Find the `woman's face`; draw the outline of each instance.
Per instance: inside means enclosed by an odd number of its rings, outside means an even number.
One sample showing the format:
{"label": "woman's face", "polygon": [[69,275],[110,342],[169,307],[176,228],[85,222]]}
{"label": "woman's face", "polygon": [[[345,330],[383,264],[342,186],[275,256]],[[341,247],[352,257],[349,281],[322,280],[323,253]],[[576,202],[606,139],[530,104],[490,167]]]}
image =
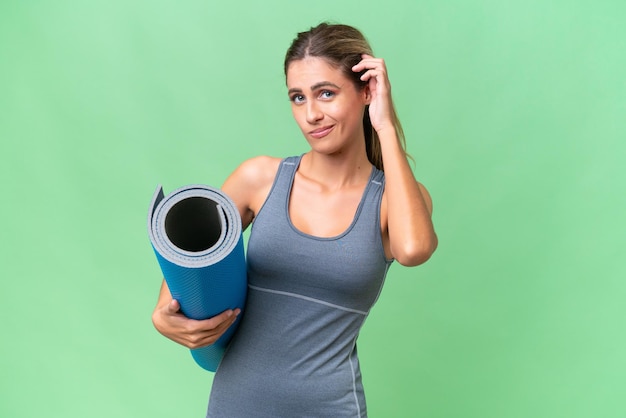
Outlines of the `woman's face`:
{"label": "woman's face", "polygon": [[308,57],[301,60],[294,61],[288,66],[287,77],[288,92],[294,117],[305,137],[313,149],[325,153],[335,153],[354,143],[363,143],[363,128],[362,123],[364,110],[369,98],[367,88],[357,89],[352,80],[348,79],[340,70],[331,66],[323,59],[315,57]]}

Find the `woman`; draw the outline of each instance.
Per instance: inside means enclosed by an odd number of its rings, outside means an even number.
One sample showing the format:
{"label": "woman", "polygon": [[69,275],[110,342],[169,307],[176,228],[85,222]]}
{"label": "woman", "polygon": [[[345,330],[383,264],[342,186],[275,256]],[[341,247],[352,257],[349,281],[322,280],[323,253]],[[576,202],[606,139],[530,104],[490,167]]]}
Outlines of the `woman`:
{"label": "woman", "polygon": [[[406,267],[424,263],[436,249],[437,241],[431,220],[432,203],[426,189],[415,180],[407,160],[402,130],[394,112],[384,60],[373,57],[369,44],[358,30],[349,26],[322,24],[298,35],[287,52],[284,66],[292,113],[311,149],[301,156],[282,159],[261,156],[246,161],[229,176],[222,187],[240,210],[244,228],[253,223],[247,251],[249,291],[244,317],[214,377],[207,417],[322,417],[367,416],[356,347],[358,332],[381,290],[388,268],[394,259]],[[195,321],[182,316],[164,281],[153,317],[154,326],[165,336],[191,349],[213,344],[234,321],[240,310],[228,311],[207,320]]]}

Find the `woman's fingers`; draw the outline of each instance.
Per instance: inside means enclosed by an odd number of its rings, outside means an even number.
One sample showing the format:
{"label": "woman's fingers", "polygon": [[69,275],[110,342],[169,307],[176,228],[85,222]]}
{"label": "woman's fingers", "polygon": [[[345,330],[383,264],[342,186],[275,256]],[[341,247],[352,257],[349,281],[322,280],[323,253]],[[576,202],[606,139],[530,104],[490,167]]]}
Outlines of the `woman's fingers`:
{"label": "woman's fingers", "polygon": [[[374,72],[379,75],[386,75],[386,68],[385,64],[384,59],[380,58],[375,58],[368,55],[364,54],[362,55],[363,59],[359,63],[352,67],[352,70],[356,72],[367,70],[365,74]],[[363,76],[360,78],[363,79]]]}
{"label": "woman's fingers", "polygon": [[393,114],[390,91],[391,89],[384,60],[381,58],[376,58],[367,54],[362,54],[362,59],[359,63],[352,67],[353,71],[362,73],[360,79],[367,82],[370,94],[369,110],[371,123],[375,130],[379,131],[389,126],[393,126]]}
{"label": "woman's fingers", "polygon": [[353,71],[358,72],[363,70],[367,68],[371,68],[380,67],[384,68],[384,60],[381,58],[376,58],[372,56],[366,54],[362,54],[362,60],[352,67]]}
{"label": "woman's fingers", "polygon": [[175,314],[179,312],[180,310],[180,305],[178,301],[174,299],[172,299],[172,300],[167,306],[167,312],[170,314]]}
{"label": "woman's fingers", "polygon": [[158,329],[162,334],[176,342],[188,348],[193,349],[203,347],[215,343],[222,335],[235,321],[240,312],[240,309],[229,309],[213,317],[202,320],[196,320],[186,317],[180,310],[180,305],[177,300],[173,300],[153,315],[153,320]]}
{"label": "woman's fingers", "polygon": [[359,63],[352,67],[353,72],[362,72],[360,80],[369,82],[369,87],[373,94],[385,94],[390,88],[385,63],[382,58],[375,58],[367,54],[363,54],[362,59]]}
{"label": "woman's fingers", "polygon": [[227,310],[216,316],[205,320],[194,320],[188,319],[185,331],[185,341],[184,345],[191,349],[199,348],[210,345],[216,342],[236,320],[241,310],[237,309],[235,310]]}

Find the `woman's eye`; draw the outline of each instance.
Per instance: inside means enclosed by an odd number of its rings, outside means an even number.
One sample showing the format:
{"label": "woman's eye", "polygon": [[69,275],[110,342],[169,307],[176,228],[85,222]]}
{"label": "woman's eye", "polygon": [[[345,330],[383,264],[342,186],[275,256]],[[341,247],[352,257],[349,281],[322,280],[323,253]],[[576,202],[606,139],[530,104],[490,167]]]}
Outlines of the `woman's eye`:
{"label": "woman's eye", "polygon": [[328,99],[333,97],[334,96],[334,92],[327,90],[325,90],[321,92],[320,96],[325,99]]}
{"label": "woman's eye", "polygon": [[292,96],[291,97],[291,101],[296,104],[299,104],[304,102],[304,96],[302,95],[297,94]]}

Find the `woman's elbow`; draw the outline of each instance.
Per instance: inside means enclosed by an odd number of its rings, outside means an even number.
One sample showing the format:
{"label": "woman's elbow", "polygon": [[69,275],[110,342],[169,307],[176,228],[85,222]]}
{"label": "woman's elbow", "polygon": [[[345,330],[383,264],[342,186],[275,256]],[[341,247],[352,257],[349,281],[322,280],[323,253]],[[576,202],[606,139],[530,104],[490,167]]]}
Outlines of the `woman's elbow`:
{"label": "woman's elbow", "polygon": [[424,263],[430,258],[437,248],[438,242],[437,236],[433,233],[432,237],[422,240],[405,244],[395,251],[392,250],[394,258],[397,262],[404,266],[410,267],[417,266]]}

